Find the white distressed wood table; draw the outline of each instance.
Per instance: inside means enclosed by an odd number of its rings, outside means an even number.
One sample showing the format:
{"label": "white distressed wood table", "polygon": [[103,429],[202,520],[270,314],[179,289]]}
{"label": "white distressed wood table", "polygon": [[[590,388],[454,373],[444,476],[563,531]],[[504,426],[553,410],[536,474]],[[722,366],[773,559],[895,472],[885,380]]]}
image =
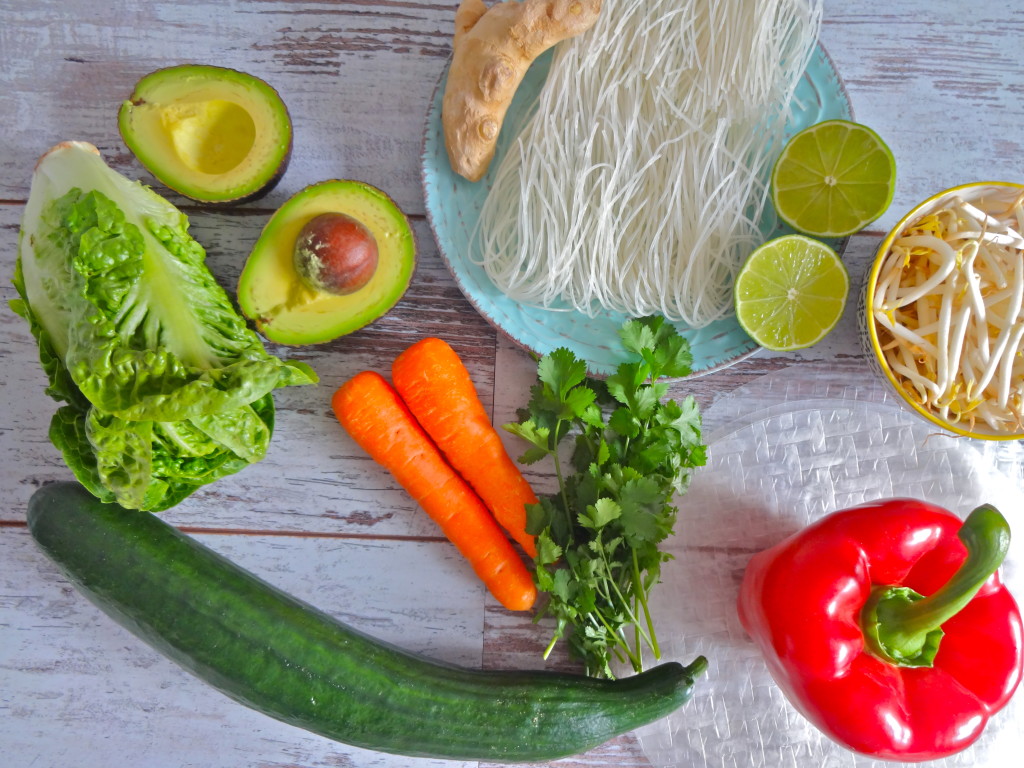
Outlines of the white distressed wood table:
{"label": "white distressed wood table", "polygon": [[[360,179],[383,189],[412,217],[418,238],[418,266],[411,288],[394,311],[367,328],[330,344],[270,351],[311,363],[323,379],[319,387],[278,391],[278,428],[266,461],[202,490],[164,517],[273,583],[372,634],[442,660],[488,668],[539,667],[549,627],[504,610],[479,585],[465,564],[399,487],[346,437],[329,410],[330,393],[348,377],[362,369],[384,370],[406,345],[428,334],[446,338],[465,359],[496,424],[508,422],[527,398],[535,364],[476,314],[449,276],[426,223],[419,163],[424,114],[449,52],[456,0],[250,0],[151,2],[140,0],[0,0],[0,331],[0,763],[12,766],[393,766],[454,764],[394,757],[339,745],[242,708],[164,659],[87,603],[36,549],[23,522],[27,499],[42,484],[71,477],[46,435],[53,404],[47,397],[34,343],[24,322],[7,309],[18,229],[34,162],[51,145],[70,138],[91,141],[119,172],[153,183],[122,143],[115,124],[118,105],[142,74],[183,62],[214,63],[261,75],[282,92],[295,122],[295,153],[283,181],[267,199],[217,213],[168,194],[191,217],[193,234],[208,249],[211,268],[225,286],[232,286],[259,230],[279,204],[306,185],[331,177]],[[852,238],[844,255],[856,286],[881,238],[909,207],[942,188],[981,179],[1024,180],[1024,5],[1003,0],[863,0],[854,4],[828,0],[821,40],[845,82],[856,117],[879,131],[897,155],[900,175],[892,208],[869,229]],[[851,380],[870,375],[856,335],[854,301],[836,330],[818,346],[798,354],[759,353],[727,369],[674,385],[673,394],[693,393],[705,408],[757,378],[786,369]],[[634,736],[629,734],[559,765],[639,767],[648,763]],[[548,667],[572,667],[570,660],[555,654]]]}

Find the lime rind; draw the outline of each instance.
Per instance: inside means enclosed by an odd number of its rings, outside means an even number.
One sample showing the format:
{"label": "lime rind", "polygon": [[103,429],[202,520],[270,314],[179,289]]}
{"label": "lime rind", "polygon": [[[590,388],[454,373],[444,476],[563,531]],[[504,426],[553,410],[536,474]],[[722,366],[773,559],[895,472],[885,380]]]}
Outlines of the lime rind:
{"label": "lime rind", "polygon": [[[892,202],[896,175],[895,159],[890,149],[876,132],[863,124],[837,119],[814,124],[794,135],[787,143],[774,165],[772,173],[772,199],[778,217],[795,231],[817,237],[842,238],[858,232],[882,215]],[[836,184],[826,183],[827,176],[835,178]]]}
{"label": "lime rind", "polygon": [[791,351],[809,347],[819,342],[832,331],[842,315],[849,292],[849,275],[845,265],[834,250],[825,244],[806,236],[795,234],[773,239],[755,250],[740,269],[734,285],[735,318],[743,330],[761,347],[774,351]]}

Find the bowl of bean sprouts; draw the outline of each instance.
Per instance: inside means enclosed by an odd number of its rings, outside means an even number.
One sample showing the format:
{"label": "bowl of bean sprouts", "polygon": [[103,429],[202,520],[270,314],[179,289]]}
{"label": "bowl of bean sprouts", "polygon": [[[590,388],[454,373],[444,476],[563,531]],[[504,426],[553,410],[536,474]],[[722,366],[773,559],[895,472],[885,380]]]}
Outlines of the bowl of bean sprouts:
{"label": "bowl of bean sprouts", "polygon": [[881,371],[904,403],[939,428],[966,437],[989,440],[1016,440],[1024,437],[1024,183],[988,181],[957,186],[933,196],[910,211],[883,240],[867,278],[864,313],[866,340]]}

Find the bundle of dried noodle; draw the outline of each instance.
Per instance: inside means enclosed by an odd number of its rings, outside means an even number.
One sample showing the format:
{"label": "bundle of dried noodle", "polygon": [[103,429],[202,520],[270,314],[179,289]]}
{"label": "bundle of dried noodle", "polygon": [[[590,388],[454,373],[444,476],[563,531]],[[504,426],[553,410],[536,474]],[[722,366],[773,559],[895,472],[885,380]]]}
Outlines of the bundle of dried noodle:
{"label": "bundle of dried noodle", "polygon": [[764,239],[759,227],[769,194],[770,167],[781,148],[793,94],[812,54],[820,26],[821,0],[607,0],[592,29],[558,46],[534,113],[499,164],[479,221],[476,252],[495,286],[519,302],[553,308],[569,306],[590,315],[606,309],[637,317],[658,313],[698,328],[732,312],[731,283],[744,258]]}

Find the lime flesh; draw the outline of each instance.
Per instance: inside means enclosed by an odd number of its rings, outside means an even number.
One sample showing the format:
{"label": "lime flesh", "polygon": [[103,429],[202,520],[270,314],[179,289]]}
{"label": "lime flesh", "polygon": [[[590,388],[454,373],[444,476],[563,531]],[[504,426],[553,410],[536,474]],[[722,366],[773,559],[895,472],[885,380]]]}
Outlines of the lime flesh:
{"label": "lime flesh", "polygon": [[764,348],[777,351],[801,349],[815,344],[829,333],[842,315],[849,289],[849,277],[845,266],[832,248],[814,239],[800,235],[786,235],[767,242],[752,253],[737,275],[734,288],[735,312],[739,324],[752,339]]}
{"label": "lime flesh", "polygon": [[832,120],[815,124],[798,133],[789,140],[775,164],[772,176],[772,195],[775,208],[780,218],[798,232],[820,237],[844,237],[861,230],[880,216],[892,201],[896,175],[895,161],[891,150],[876,133],[864,125],[844,120]]}

